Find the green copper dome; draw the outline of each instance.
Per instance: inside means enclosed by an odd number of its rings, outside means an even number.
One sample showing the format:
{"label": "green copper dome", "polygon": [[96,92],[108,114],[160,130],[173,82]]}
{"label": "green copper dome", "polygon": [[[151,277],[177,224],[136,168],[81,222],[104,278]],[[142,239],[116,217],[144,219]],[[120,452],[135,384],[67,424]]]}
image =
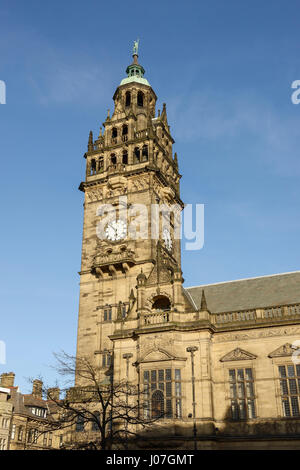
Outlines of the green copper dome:
{"label": "green copper dome", "polygon": [[133,52],[133,63],[127,67],[126,71],[127,75],[127,78],[125,78],[121,81],[120,85],[123,85],[128,83],[135,82],[150,86],[148,80],[144,78],[145,69],[138,63],[137,45],[136,48]]}

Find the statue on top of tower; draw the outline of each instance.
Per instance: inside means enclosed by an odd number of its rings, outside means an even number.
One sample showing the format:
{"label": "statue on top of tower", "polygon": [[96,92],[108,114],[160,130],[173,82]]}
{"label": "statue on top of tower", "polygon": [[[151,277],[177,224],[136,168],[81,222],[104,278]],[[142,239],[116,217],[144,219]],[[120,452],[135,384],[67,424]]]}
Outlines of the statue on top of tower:
{"label": "statue on top of tower", "polygon": [[139,39],[138,39],[134,41],[133,51],[133,55],[138,55]]}

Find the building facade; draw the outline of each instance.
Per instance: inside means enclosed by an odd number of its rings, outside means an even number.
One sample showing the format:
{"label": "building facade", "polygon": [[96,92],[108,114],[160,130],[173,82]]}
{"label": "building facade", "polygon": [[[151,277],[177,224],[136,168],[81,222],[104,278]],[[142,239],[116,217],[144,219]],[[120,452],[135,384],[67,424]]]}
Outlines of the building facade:
{"label": "building facade", "polygon": [[[180,196],[180,176],[177,155],[173,153],[174,141],[170,131],[165,103],[161,112],[156,112],[157,97],[146,78],[135,47],[132,63],[126,68],[127,76],[114,91],[114,111],[108,114],[96,140],[90,132],[86,162],[86,176],[80,187],[84,194],[84,212],[77,350],[78,357],[87,357],[105,373],[112,368],[115,381],[127,380],[149,391],[143,397],[144,412],[149,416],[162,415],[141,445],[168,448],[234,449],[239,448],[300,448],[300,362],[297,358],[297,342],[300,338],[300,271],[296,272],[187,288],[183,286],[180,239],[176,235],[178,215],[184,206]],[[163,208],[155,218],[156,207]],[[76,385],[84,385],[78,376]]]}
{"label": "building facade", "polygon": [[32,393],[28,394],[22,394],[18,386],[14,386],[15,375],[12,371],[1,375],[0,380],[0,450],[47,450],[58,449],[61,443],[60,432],[53,432],[53,416],[55,413],[55,404],[50,400],[43,399],[43,385],[41,381],[37,379],[33,381]]}

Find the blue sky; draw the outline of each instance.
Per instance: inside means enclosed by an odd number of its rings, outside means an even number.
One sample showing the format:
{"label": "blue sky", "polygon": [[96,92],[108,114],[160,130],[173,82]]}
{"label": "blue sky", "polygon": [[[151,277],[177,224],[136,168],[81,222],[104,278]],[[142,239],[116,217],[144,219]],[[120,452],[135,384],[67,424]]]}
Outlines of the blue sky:
{"label": "blue sky", "polygon": [[0,77],[7,85],[7,105],[0,105],[1,203],[1,243],[0,298],[1,305],[0,338],[7,344],[7,365],[0,364],[0,372],[14,370],[24,393],[29,387],[25,377],[43,375],[49,384],[54,378],[52,353],[62,349],[71,353],[75,352],[79,287],[79,278],[83,207],[83,197],[77,188],[84,175],[84,154],[90,129],[97,132],[112,104],[112,96],[131,60],[130,54],[133,40],[140,37],[140,62],[146,70],[146,75],[158,97],[158,109],[165,101],[182,175],[182,197],[185,203],[205,203],[205,246],[200,252],[183,252],[184,285],[195,285],[298,270],[300,265],[299,239],[300,229],[299,209],[300,189],[300,106],[291,103],[291,83],[300,77],[299,1],[187,1],[115,2],[55,0],[50,2],[2,0],[0,7]]}

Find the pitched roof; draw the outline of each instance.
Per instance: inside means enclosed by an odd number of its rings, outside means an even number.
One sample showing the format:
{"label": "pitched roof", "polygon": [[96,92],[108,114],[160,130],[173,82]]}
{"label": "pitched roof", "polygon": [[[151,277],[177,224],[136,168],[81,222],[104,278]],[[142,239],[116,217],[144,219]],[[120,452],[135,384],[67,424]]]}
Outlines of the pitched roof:
{"label": "pitched roof", "polygon": [[185,288],[188,293],[192,298],[199,309],[200,309],[202,290],[204,290],[208,308],[213,313],[227,312],[252,309],[281,305],[300,303],[300,271],[294,271],[296,272],[278,274],[253,278],[218,283]]}

